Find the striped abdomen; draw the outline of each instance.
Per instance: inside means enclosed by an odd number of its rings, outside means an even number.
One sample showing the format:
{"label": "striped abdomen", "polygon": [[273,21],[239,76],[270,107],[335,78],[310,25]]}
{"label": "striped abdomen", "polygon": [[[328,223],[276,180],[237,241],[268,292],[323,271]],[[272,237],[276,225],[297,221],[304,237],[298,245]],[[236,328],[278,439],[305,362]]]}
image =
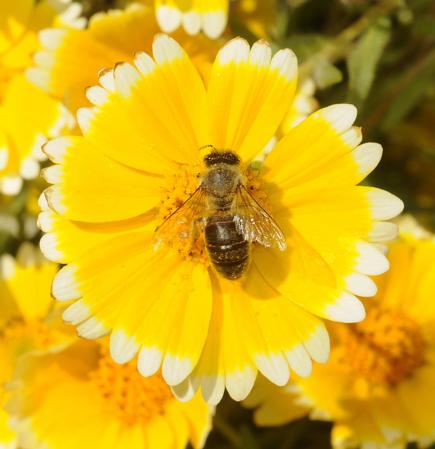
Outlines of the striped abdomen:
{"label": "striped abdomen", "polygon": [[249,260],[249,244],[237,230],[232,215],[224,214],[219,214],[208,218],[205,227],[205,237],[206,245],[210,259],[217,271],[223,276],[228,279],[238,279],[244,272],[247,267]]}

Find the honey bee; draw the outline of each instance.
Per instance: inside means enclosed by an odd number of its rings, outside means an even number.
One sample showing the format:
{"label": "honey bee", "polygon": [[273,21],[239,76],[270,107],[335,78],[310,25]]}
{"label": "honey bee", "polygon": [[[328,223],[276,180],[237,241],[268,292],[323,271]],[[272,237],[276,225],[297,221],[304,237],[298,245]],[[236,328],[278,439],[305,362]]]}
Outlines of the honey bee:
{"label": "honey bee", "polygon": [[283,251],[286,247],[286,241],[283,233],[272,217],[260,205],[249,192],[244,184],[240,164],[240,159],[234,152],[225,150],[216,150],[213,146],[207,145],[213,149],[204,158],[205,171],[199,186],[190,197],[163,222],[156,230],[157,241],[171,241],[174,237],[184,239],[193,239],[198,238],[201,225],[204,234],[205,244],[209,259],[218,273],[227,279],[235,280],[241,277],[248,267],[251,243],[256,242],[265,247],[277,247]]}

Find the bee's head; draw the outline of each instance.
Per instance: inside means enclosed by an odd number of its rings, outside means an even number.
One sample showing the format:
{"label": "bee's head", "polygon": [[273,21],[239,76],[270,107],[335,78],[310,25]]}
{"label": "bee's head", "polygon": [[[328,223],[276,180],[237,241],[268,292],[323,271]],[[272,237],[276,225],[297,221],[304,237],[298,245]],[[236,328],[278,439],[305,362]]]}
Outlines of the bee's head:
{"label": "bee's head", "polygon": [[213,148],[211,152],[204,157],[204,162],[207,168],[217,164],[240,165],[240,159],[234,152],[226,150],[220,151]]}

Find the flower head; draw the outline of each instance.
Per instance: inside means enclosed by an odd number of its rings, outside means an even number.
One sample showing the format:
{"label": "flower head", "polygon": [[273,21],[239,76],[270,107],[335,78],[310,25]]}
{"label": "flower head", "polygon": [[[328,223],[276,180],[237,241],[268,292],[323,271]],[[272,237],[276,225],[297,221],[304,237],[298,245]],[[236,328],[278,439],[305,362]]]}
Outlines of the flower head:
{"label": "flower head", "polygon": [[[32,82],[63,102],[72,111],[89,104],[84,93],[86,88],[98,83],[98,72],[103,69],[112,67],[120,61],[132,62],[135,53],[142,51],[150,51],[154,35],[160,30],[155,18],[154,9],[142,4],[134,3],[129,5],[123,10],[113,10],[98,13],[92,16],[86,29],[49,28],[40,32],[40,49],[34,56],[34,66],[27,71],[27,76]],[[183,45],[204,78],[209,76],[212,62],[218,50],[218,43],[203,36],[191,37],[182,30],[178,30],[174,34]]]}
{"label": "flower head", "polygon": [[435,370],[435,343],[433,331],[435,316],[432,300],[435,283],[435,274],[433,261],[435,257],[435,241],[418,230],[419,237],[402,234],[402,239],[390,245],[391,270],[380,279],[378,295],[367,304],[367,318],[362,322],[346,327],[336,324],[332,328],[332,335],[335,342],[328,365],[316,367],[310,379],[297,379],[296,386],[280,390],[269,388],[265,391],[261,384],[247,405],[259,406],[256,417],[259,424],[274,425],[289,421],[287,417],[300,416],[309,412],[313,418],[333,420],[332,442],[336,448],[357,447],[364,444],[379,447],[405,447],[409,441],[417,441],[428,445],[435,440],[433,424],[435,420],[435,407],[432,401],[427,400],[434,388]]}
{"label": "flower head", "polygon": [[25,69],[31,65],[31,56],[37,47],[37,31],[46,26],[82,26],[82,19],[77,18],[81,10],[79,5],[68,1],[33,1],[2,1],[0,5],[0,16],[5,23],[0,30],[0,192],[10,195],[16,194],[21,188],[22,179],[34,179],[39,173],[39,159],[45,159],[39,148],[47,138],[57,136],[62,128],[68,126],[70,118],[65,109],[60,103],[50,98],[26,80],[23,73]]}
{"label": "flower head", "polygon": [[20,447],[27,448],[42,446],[52,449],[64,449],[66,434],[71,447],[91,449],[100,444],[126,449],[140,449],[185,448],[190,441],[195,449],[201,448],[204,444],[211,426],[212,411],[198,394],[185,405],[175,399],[166,383],[157,375],[147,378],[141,377],[133,363],[118,365],[111,359],[106,343],[99,344],[81,341],[69,346],[59,353],[25,359],[20,366],[20,374],[15,381],[8,407],[13,418],[14,428],[18,431]]}
{"label": "flower head", "polygon": [[[44,171],[45,178],[53,185],[45,192],[39,224],[46,233],[40,244],[47,256],[65,264],[53,281],[53,295],[61,301],[73,301],[64,314],[83,337],[94,338],[110,333],[111,356],[120,363],[128,362],[138,353],[138,370],[147,377],[162,369],[162,376],[180,398],[189,399],[199,387],[210,404],[219,402],[226,387],[233,399],[243,399],[251,389],[258,370],[277,385],[287,384],[291,369],[304,376],[311,372],[311,358],[322,363],[328,358],[329,339],[321,317],[342,322],[361,321],[365,310],[355,295],[373,296],[377,289],[368,275],[380,274],[389,268],[387,258],[367,241],[377,241],[394,236],[395,226],[383,221],[401,212],[402,202],[386,192],[374,188],[356,186],[377,164],[382,153],[379,144],[361,144],[361,130],[352,126],[357,113],[352,105],[335,105],[312,114],[280,140],[263,163],[254,162],[281,123],[295,92],[297,65],[294,53],[284,49],[272,56],[268,43],[258,41],[251,49],[244,39],[233,39],[218,52],[207,88],[185,51],[172,39],[162,34],[153,42],[153,57],[140,52],[131,63],[122,63],[100,75],[100,84],[86,91],[94,107],[79,110],[77,116],[83,135],[56,139],[45,145],[44,151],[55,164]],[[250,248],[247,272],[237,281],[220,276],[211,260],[210,240],[196,224],[207,216],[199,197],[190,219],[186,216],[177,223],[172,237],[156,245],[156,230],[200,187],[207,172],[204,162],[209,146],[228,151],[239,161],[234,189],[243,189],[246,203],[237,203],[238,239],[243,232]],[[264,219],[275,224],[285,241],[279,248],[263,247],[275,242],[257,227]],[[253,203],[259,218],[248,220]]]}
{"label": "flower head", "polygon": [[[55,323],[54,317],[49,317],[49,311],[54,304],[50,294],[51,280],[57,269],[57,265],[47,261],[30,243],[23,243],[20,248],[15,258],[8,254],[0,256],[0,404],[2,408],[8,396],[4,386],[10,380],[19,360],[30,353],[40,353],[57,350],[73,337],[62,328],[61,322],[48,327],[48,321]],[[9,415],[1,409],[0,414],[0,446],[10,444],[12,448],[16,437],[8,423]]]}
{"label": "flower head", "polygon": [[191,0],[187,1],[183,0],[155,0],[156,15],[158,23],[163,31],[170,33],[182,26],[188,34],[195,35],[202,31],[210,38],[215,39],[219,37],[224,31],[227,24],[228,14],[229,0]]}

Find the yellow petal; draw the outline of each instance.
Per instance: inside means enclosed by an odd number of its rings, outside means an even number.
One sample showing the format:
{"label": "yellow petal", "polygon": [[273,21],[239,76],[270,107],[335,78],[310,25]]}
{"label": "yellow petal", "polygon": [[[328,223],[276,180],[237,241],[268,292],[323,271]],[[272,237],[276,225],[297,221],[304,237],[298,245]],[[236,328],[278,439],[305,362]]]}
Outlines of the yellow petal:
{"label": "yellow petal", "polygon": [[88,223],[76,221],[71,221],[50,210],[40,213],[38,220],[39,227],[46,233],[41,239],[40,243],[41,249],[45,256],[50,260],[62,263],[68,263],[79,258],[93,248],[103,243],[120,234],[131,231],[138,228],[149,228],[153,231],[156,226],[154,222],[153,217],[147,214],[134,218],[121,221],[100,223]]}
{"label": "yellow petal", "polygon": [[298,393],[291,392],[291,388],[283,387],[278,387],[263,377],[259,376],[252,392],[244,402],[243,405],[250,408],[255,408],[254,417],[255,423],[259,426],[275,426],[282,425],[305,416],[309,411],[309,407],[297,404]]}
{"label": "yellow petal", "polygon": [[[345,185],[356,185],[366,174],[365,165],[360,168],[357,163],[359,159],[351,152],[361,141],[361,134],[358,128],[351,128],[356,116],[356,108],[351,105],[334,105],[315,112],[284,136],[266,159],[266,168],[265,177],[269,180],[291,192],[303,190],[306,192],[315,189]],[[377,152],[371,157],[379,162],[379,156]]]}
{"label": "yellow petal", "polygon": [[275,133],[286,112],[292,100],[296,85],[296,58],[290,50],[282,50],[272,57],[270,48],[267,43],[260,41],[253,45],[252,50],[246,41],[237,37],[221,49],[214,64],[208,90],[208,102],[210,121],[210,141],[216,148],[233,150],[240,153],[243,159],[249,160],[259,153]]}
{"label": "yellow petal", "polygon": [[[200,449],[204,446],[209,433],[212,427],[212,416],[213,412],[212,408],[205,403],[201,395],[198,392],[193,398],[193,399],[185,403],[177,402],[175,403],[178,410],[183,414],[189,425],[189,440],[195,449]],[[177,431],[176,435],[180,435]]]}
{"label": "yellow petal", "polygon": [[[67,128],[70,124],[68,115],[61,103],[52,99],[46,94],[31,84],[22,75],[16,75],[8,85],[0,112],[0,117],[2,121],[2,126],[6,131],[9,138],[10,148],[11,158],[16,158],[16,170],[20,171],[20,163],[24,160],[30,158],[36,159],[41,158],[40,146],[49,137],[56,136],[62,129]],[[25,109],[21,106],[25,104]]]}
{"label": "yellow petal", "polygon": [[13,268],[13,274],[2,279],[5,287],[12,296],[20,311],[20,315],[29,320],[40,318],[44,318],[48,310],[53,304],[52,299],[50,294],[52,278],[57,270],[57,266],[43,259],[38,250],[28,243],[23,243],[20,248]]}
{"label": "yellow petal", "polygon": [[156,38],[153,45],[154,60],[143,52],[135,57],[135,66],[126,63],[116,66],[113,76],[113,87],[115,91],[111,93],[110,100],[96,110],[78,117],[80,125],[84,131],[86,139],[107,155],[124,164],[134,168],[157,173],[167,173],[170,169],[174,170],[173,161],[184,163],[197,159],[200,139],[199,134],[204,117],[205,89],[198,73],[186,54],[176,42],[167,36],[162,35]]}
{"label": "yellow petal", "polygon": [[[141,215],[157,205],[160,192],[161,179],[128,168],[106,157],[85,138],[79,137],[72,137],[50,142],[46,149],[47,154],[56,152],[55,159],[61,164],[52,166],[46,169],[45,176],[47,181],[55,185],[46,191],[47,200],[52,208],[70,219],[89,222],[117,221]],[[117,207],[112,207],[116,201]]]}
{"label": "yellow petal", "polygon": [[34,4],[34,0],[25,0],[21,1],[5,1],[0,3],[0,15],[1,19],[0,28],[0,53],[5,52],[25,31],[28,25]]}
{"label": "yellow petal", "polygon": [[[135,335],[137,341],[142,347],[139,357],[139,368],[142,373],[149,375],[151,372],[149,368],[152,363],[150,357],[154,350],[159,352],[162,363],[162,373],[166,382],[171,385],[179,384],[191,373],[197,363],[202,351],[207,336],[212,305],[209,275],[203,266],[184,263],[178,267],[173,267],[170,273],[166,272],[164,287],[154,295],[149,295],[146,303],[142,305],[142,318],[138,325],[138,329],[132,333],[130,325],[126,332],[130,335]],[[152,367],[156,370],[156,364]],[[173,299],[177,298],[176,304]]]}
{"label": "yellow petal", "polygon": [[170,0],[156,0],[155,3],[157,19],[162,30],[169,33],[174,31],[182,24],[187,33],[191,35],[195,35],[202,29],[208,37],[215,39],[221,35],[226,26],[228,14],[228,0],[194,0],[190,1]]}
{"label": "yellow petal", "polygon": [[[158,416],[148,423],[148,424],[144,430],[146,437],[146,448],[151,449],[172,449],[174,442],[174,434],[167,420],[162,417]],[[126,449],[133,446],[128,445],[124,448]]]}

